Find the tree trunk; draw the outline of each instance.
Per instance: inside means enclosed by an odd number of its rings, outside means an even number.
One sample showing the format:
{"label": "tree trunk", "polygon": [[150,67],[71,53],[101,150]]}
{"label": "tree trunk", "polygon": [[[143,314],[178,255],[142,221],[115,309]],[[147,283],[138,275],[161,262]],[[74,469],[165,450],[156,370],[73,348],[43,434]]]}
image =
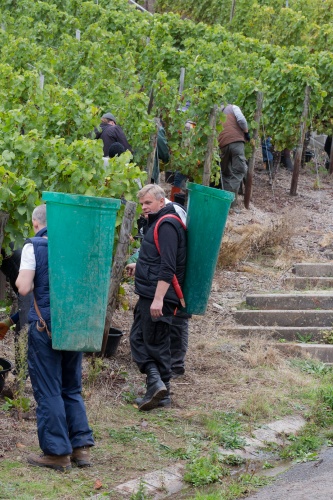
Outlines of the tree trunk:
{"label": "tree trunk", "polygon": [[263,93],[258,91],[257,96],[256,109],[254,117],[254,121],[258,124],[258,127],[254,130],[253,134],[253,138],[251,142],[252,148],[252,155],[249,160],[248,171],[246,179],[245,191],[244,200],[244,206],[248,210],[252,192],[252,186],[255,156],[256,143],[258,136],[259,125],[262,112],[263,98]]}
{"label": "tree trunk", "polygon": [[218,109],[218,105],[214,105],[210,113],[209,121],[209,125],[211,129],[211,135],[208,137],[206,155],[205,153],[204,168],[202,184],[209,187],[210,181],[211,171],[212,157],[213,159],[214,144],[216,133],[216,122]]}
{"label": "tree trunk", "polygon": [[122,278],[127,256],[128,247],[137,205],[135,202],[127,202],[125,209],[118,242],[113,264],[109,289],[108,301],[102,347],[101,351],[101,355],[104,356],[113,314],[116,309],[119,288]]}
{"label": "tree trunk", "polygon": [[306,129],[306,123],[308,115],[309,108],[310,94],[311,88],[307,85],[305,89],[305,94],[303,108],[302,116],[300,124],[300,135],[298,144],[296,150],[294,161],[294,168],[292,178],[290,191],[290,195],[296,196],[297,192],[298,179],[302,155],[304,141],[305,137]]}

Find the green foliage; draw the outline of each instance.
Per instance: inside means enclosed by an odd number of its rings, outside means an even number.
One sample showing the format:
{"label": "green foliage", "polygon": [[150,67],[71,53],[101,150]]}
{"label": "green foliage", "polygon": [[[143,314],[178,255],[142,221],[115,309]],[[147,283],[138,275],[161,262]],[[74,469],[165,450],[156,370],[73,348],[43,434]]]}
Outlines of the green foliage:
{"label": "green foliage", "polygon": [[142,481],[140,481],[138,490],[130,496],[130,500],[148,500],[153,497],[147,494],[147,487],[146,487],[144,482]]}
{"label": "green foliage", "polygon": [[89,357],[88,370],[88,384],[94,385],[105,367],[105,364],[102,358],[98,357],[97,356],[93,354],[93,355]]}
{"label": "green foliage", "polygon": [[31,402],[29,398],[23,397],[19,397],[14,399],[8,398],[10,397],[5,396],[5,401],[7,402],[3,404],[1,408],[2,410],[7,411],[14,409],[18,410],[20,412],[25,412],[29,411]]}
{"label": "green foliage", "polygon": [[246,461],[244,458],[238,455],[234,455],[232,454],[230,455],[223,455],[221,459],[224,464],[231,466],[239,466],[245,463]]}
{"label": "green foliage", "polygon": [[294,367],[298,368],[301,371],[313,375],[323,376],[327,374],[332,372],[332,367],[328,366],[320,361],[313,359],[303,359],[295,358],[290,361],[290,364]]}
{"label": "green foliage", "polygon": [[214,412],[213,414],[213,418],[209,418],[205,417],[204,422],[208,437],[213,441],[220,445],[221,445],[228,449],[242,448],[246,443],[245,439],[238,435],[242,431],[242,426],[239,420],[239,415],[234,413]]}
{"label": "green foliage", "polygon": [[303,335],[299,333],[297,333],[297,341],[303,343],[311,343],[313,338],[312,334],[305,334]]}
{"label": "green foliage", "polygon": [[303,462],[311,460],[315,460],[317,457],[317,451],[323,443],[323,439],[316,435],[317,431],[316,427],[312,425],[308,425],[296,436],[288,436],[291,443],[280,451],[281,458],[286,459],[290,459],[295,460],[299,462]]}
{"label": "green foliage", "polygon": [[[238,2],[234,19],[229,23],[231,0],[194,2],[190,0],[160,0],[159,9],[179,8],[181,14],[212,23],[224,23],[228,29],[216,24],[212,26],[196,23],[172,13],[150,16],[143,14],[123,0],[93,2],[61,1],[7,0],[2,10],[0,73],[0,171],[3,181],[0,187],[0,208],[11,215],[6,228],[5,247],[10,240],[20,243],[28,234],[32,208],[40,202],[42,190],[134,199],[137,186],[135,179],[146,181],[145,169],[155,127],[154,116],[160,116],[164,119],[171,153],[170,169],[182,171],[196,182],[201,182],[208,137],[212,134],[208,122],[212,105],[230,101],[240,105],[253,130],[257,89],[264,92],[263,118],[267,134],[272,136],[276,148],[293,147],[299,136],[299,123],[303,105],[305,85],[311,85],[311,110],[314,127],[321,131],[332,129],[333,104],[331,83],[333,75],[333,55],[325,50],[333,36],[331,27],[310,22],[312,18],[324,20],[324,9],[318,2],[300,7],[300,0],[291,2],[291,9],[282,9],[278,2]],[[94,140],[94,127],[98,125],[100,117],[106,110],[111,110],[124,130],[134,150],[133,160],[124,155],[110,162],[109,171],[104,171],[102,160],[102,142]],[[217,141],[215,136],[212,180],[219,178]],[[186,70],[184,92],[179,96],[179,74],[182,67]],[[154,106],[150,116],[147,112],[150,90],[154,89]],[[184,124],[188,118],[196,123],[196,127],[186,132]],[[275,37],[287,44],[287,48],[271,45]],[[192,102],[187,112],[178,111],[188,99]],[[219,115],[216,136],[223,127],[223,119]],[[307,46],[299,48],[290,44],[303,41]],[[261,42],[244,36],[261,36]],[[45,77],[43,89],[40,82],[41,74]],[[80,30],[80,41],[76,37],[76,30]]]}
{"label": "green foliage", "polygon": [[145,431],[135,426],[128,426],[118,429],[109,429],[109,435],[114,441],[122,443],[127,443],[132,441],[139,440],[148,442],[156,444],[157,440],[155,434],[151,432]]}
{"label": "green foliage", "polygon": [[189,483],[196,487],[205,485],[219,481],[223,477],[229,475],[229,469],[224,467],[219,460],[217,453],[213,453],[209,456],[197,457],[193,459],[190,463],[186,465],[186,471],[184,475],[184,480]]}
{"label": "green foliage", "polygon": [[323,342],[327,344],[333,344],[333,330],[331,329],[327,329],[329,330],[323,330],[321,333]]}

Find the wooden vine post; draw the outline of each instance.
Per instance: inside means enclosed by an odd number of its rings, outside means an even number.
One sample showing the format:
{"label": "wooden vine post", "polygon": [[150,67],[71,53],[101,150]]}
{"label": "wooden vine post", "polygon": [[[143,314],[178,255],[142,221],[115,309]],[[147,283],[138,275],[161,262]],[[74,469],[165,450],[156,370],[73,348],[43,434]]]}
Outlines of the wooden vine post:
{"label": "wooden vine post", "polygon": [[236,1],[237,0],[232,0],[232,3],[230,13],[230,22],[231,22],[233,18],[235,13]]}
{"label": "wooden vine post", "polygon": [[216,133],[216,123],[218,110],[218,106],[214,105],[210,113],[209,121],[209,125],[211,129],[211,133],[209,137],[208,136],[206,155],[205,153],[204,168],[203,175],[202,184],[209,187],[210,181],[211,171],[212,157],[213,159],[214,144]]}
{"label": "wooden vine post", "polygon": [[253,133],[253,137],[251,142],[252,150],[252,154],[249,160],[248,171],[246,181],[244,200],[244,205],[247,210],[249,207],[252,191],[253,173],[254,169],[255,157],[256,142],[258,138],[259,125],[262,112],[263,98],[263,93],[259,91],[257,94],[256,111],[255,110],[254,120],[258,125],[255,129]]}
{"label": "wooden vine post", "polygon": [[[157,143],[157,130],[152,134],[150,138],[150,145],[149,152],[147,160],[147,165],[146,169],[147,173],[147,179],[146,184],[152,183],[151,182],[152,176],[155,158]],[[152,86],[149,97],[149,101],[147,111],[148,115],[150,115],[153,107],[154,101],[154,91],[153,86]]]}
{"label": "wooden vine post", "polygon": [[290,191],[291,196],[297,196],[297,188],[300,168],[303,148],[306,130],[306,123],[308,115],[309,109],[310,95],[311,89],[308,84],[305,89],[305,95],[304,99],[303,110],[300,125],[300,135],[298,144],[296,150],[294,161],[294,167],[291,184]]}
{"label": "wooden vine post", "polygon": [[101,355],[104,356],[113,315],[116,308],[119,288],[122,278],[125,265],[127,258],[127,252],[132,229],[133,223],[135,216],[137,203],[129,201],[126,204],[118,242],[114,258],[109,289],[108,300],[105,323],[102,346]]}

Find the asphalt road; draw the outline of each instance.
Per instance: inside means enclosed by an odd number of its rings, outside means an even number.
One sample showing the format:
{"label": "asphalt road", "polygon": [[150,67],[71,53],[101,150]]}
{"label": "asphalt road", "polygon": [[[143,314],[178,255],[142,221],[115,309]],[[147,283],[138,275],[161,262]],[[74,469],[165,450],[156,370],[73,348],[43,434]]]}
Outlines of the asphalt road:
{"label": "asphalt road", "polygon": [[256,494],[246,498],[249,500],[333,500],[333,448],[327,448],[320,453],[318,460],[310,462],[298,464],[279,476],[272,485],[261,488]]}

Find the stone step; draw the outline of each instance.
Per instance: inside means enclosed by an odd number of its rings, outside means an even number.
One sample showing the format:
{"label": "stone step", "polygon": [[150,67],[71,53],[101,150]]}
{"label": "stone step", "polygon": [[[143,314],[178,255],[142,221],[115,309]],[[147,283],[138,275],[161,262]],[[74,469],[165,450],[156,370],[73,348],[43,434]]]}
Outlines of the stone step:
{"label": "stone step", "polygon": [[234,335],[239,335],[245,337],[252,336],[258,334],[263,338],[267,337],[267,339],[272,338],[278,340],[295,341],[320,342],[323,338],[323,332],[328,331],[330,328],[314,327],[284,327],[276,326],[272,327],[264,326],[234,326],[226,329],[227,333]]}
{"label": "stone step", "polygon": [[310,293],[276,294],[254,294],[246,296],[246,304],[251,307],[263,310],[282,310],[315,309],[333,309],[333,292],[316,292],[318,293],[308,292]]}
{"label": "stone step", "polygon": [[294,265],[292,271],[296,276],[301,277],[333,277],[333,263],[299,263]]}
{"label": "stone step", "polygon": [[308,357],[319,360],[326,364],[333,364],[333,345],[321,344],[304,344],[287,343],[283,344],[277,344],[277,348],[284,353],[289,356],[295,357],[297,356]]}
{"label": "stone step", "polygon": [[325,328],[332,328],[333,322],[333,310],[275,310],[243,310],[234,312],[233,316],[237,323],[245,326],[249,325],[256,326],[289,326],[296,327],[313,326]]}
{"label": "stone step", "polygon": [[294,277],[288,277],[284,279],[285,284],[291,286],[296,290],[306,290],[306,289],[310,290],[317,289],[333,289],[333,277],[302,277],[296,276]]}

